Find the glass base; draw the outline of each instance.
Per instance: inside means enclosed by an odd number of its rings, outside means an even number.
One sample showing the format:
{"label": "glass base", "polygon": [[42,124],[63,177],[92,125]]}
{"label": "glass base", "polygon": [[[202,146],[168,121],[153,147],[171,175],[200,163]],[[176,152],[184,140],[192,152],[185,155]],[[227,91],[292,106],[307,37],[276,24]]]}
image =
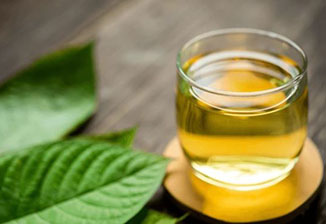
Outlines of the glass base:
{"label": "glass base", "polygon": [[199,161],[192,160],[191,165],[194,171],[194,173],[197,177],[206,182],[221,187],[241,191],[245,191],[261,189],[276,184],[288,176],[299,158],[289,159],[266,158],[262,157],[234,157],[226,156],[224,157],[214,157],[204,163]]}

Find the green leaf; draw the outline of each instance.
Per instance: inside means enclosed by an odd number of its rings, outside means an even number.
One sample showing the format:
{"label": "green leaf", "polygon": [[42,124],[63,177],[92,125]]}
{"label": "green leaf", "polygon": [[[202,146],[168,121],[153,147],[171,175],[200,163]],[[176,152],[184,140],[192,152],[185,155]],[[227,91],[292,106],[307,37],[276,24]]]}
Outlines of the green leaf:
{"label": "green leaf", "polygon": [[132,127],[134,128],[126,129],[121,131],[108,133],[106,134],[99,135],[93,136],[86,136],[82,138],[94,139],[93,140],[105,141],[116,144],[121,144],[119,145],[128,147],[132,146],[133,142],[136,132],[137,128],[136,127]]}
{"label": "green leaf", "polygon": [[0,86],[0,150],[20,148],[55,140],[64,136],[70,132],[87,119],[95,111],[95,88],[94,67],[92,56],[93,44],[89,44],[85,46],[66,49],[53,53],[38,60],[27,68],[19,73],[12,79]]}
{"label": "green leaf", "polygon": [[27,149],[3,154],[0,158],[0,223],[39,224],[47,223],[56,224],[116,224],[125,223],[142,209],[144,205],[151,197],[159,186],[164,175],[168,160],[163,157],[127,149],[121,146],[104,142],[81,139],[74,139],[41,145]]}
{"label": "green leaf", "polygon": [[133,218],[126,223],[129,224],[175,224],[182,220],[181,219],[172,217],[163,213],[158,212],[154,210],[148,209],[143,209]]}

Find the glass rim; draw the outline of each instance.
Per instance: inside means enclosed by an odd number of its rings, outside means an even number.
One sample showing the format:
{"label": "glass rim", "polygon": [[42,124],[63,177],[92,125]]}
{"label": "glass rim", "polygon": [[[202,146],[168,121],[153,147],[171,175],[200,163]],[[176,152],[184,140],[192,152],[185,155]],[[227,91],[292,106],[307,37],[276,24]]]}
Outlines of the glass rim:
{"label": "glass rim", "polygon": [[[279,92],[287,89],[293,87],[296,83],[300,81],[302,77],[306,74],[308,62],[308,59],[304,50],[300,46],[290,39],[282,35],[269,31],[262,30],[258,29],[248,28],[227,28],[223,29],[215,30],[200,34],[191,39],[184,44],[178,52],[176,65],[179,74],[192,86],[202,90],[213,94],[225,96],[246,97],[250,97],[270,94]],[[182,51],[191,45],[199,41],[209,37],[226,35],[227,34],[238,34],[236,33],[249,34],[253,34],[263,36],[281,41],[286,43],[290,46],[294,48],[299,53],[303,60],[303,65],[300,72],[289,81],[285,83],[280,86],[264,90],[248,92],[227,91],[209,88],[201,85],[187,75],[184,71],[182,67],[181,60]]]}

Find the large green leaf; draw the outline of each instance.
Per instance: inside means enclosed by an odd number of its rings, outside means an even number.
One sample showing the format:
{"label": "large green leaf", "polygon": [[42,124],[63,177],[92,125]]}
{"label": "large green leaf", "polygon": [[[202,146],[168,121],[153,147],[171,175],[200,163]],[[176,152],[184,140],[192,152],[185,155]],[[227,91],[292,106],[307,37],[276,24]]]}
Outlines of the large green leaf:
{"label": "large green leaf", "polygon": [[144,205],[150,198],[159,186],[164,175],[168,160],[162,157],[137,151],[129,150],[121,146],[99,141],[80,139],[74,139],[32,147],[32,148],[4,154],[0,158],[0,223],[41,224],[45,223],[58,224],[108,224],[118,224],[126,222],[142,209]]}
{"label": "large green leaf", "polygon": [[127,222],[127,224],[175,224],[182,220],[183,218],[184,217],[178,218],[174,218],[170,216],[163,213],[158,212],[154,210],[148,209],[142,209],[137,215]]}
{"label": "large green leaf", "polygon": [[48,141],[56,140],[70,132],[89,117],[94,112],[95,106],[95,91],[94,68],[92,57],[93,44],[89,44],[82,47],[71,48],[57,52],[42,58],[37,61],[0,87],[0,150],[19,148],[41,143]]}

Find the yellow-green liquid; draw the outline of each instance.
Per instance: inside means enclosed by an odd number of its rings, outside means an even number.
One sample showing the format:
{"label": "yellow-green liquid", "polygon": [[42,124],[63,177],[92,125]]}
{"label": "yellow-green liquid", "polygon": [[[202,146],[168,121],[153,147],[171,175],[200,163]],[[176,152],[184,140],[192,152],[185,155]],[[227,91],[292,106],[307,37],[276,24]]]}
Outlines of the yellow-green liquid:
{"label": "yellow-green liquid", "polygon": [[[178,134],[181,145],[186,155],[189,159],[192,167],[199,178],[216,185],[238,190],[250,190],[269,186],[285,178],[294,166],[303,147],[306,136],[307,114],[307,91],[306,78],[301,79],[299,83],[288,89],[270,94],[250,96],[225,96],[208,92],[195,87],[188,84],[182,77],[178,76],[178,81],[176,101]],[[223,91],[229,91],[237,93],[251,93],[267,90],[280,86],[293,79],[300,71],[298,65],[287,57],[253,52],[233,52],[222,52],[196,56],[184,63],[183,70],[198,84],[212,90]]]}

